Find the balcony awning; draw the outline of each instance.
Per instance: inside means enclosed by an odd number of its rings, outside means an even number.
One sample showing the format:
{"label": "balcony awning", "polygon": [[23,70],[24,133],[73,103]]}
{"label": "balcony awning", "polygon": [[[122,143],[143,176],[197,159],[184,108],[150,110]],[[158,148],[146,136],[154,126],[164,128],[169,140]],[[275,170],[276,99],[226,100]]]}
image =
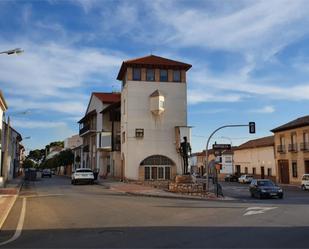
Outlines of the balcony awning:
{"label": "balcony awning", "polygon": [[92,111],[86,114],[82,119],[78,121],[78,123],[82,123],[86,120],[97,114],[96,110],[92,110]]}
{"label": "balcony awning", "polygon": [[108,112],[112,110],[120,108],[121,103],[120,101],[115,103],[114,103],[103,109],[100,113],[101,113],[103,114]]}

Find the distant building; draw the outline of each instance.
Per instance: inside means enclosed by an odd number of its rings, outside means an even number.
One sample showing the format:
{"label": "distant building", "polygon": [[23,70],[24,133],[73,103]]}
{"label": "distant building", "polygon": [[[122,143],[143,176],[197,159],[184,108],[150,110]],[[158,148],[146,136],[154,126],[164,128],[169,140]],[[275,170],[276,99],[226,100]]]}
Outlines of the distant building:
{"label": "distant building", "polygon": [[275,154],[276,164],[278,172],[277,179],[279,183],[291,184],[300,184],[302,175],[305,174],[309,174],[309,115],[307,116],[301,117],[294,120],[276,128],[270,131],[274,132],[275,140]]}
{"label": "distant building", "polygon": [[65,139],[64,142],[64,149],[73,149],[81,145],[82,145],[82,138],[77,134],[75,135],[74,135],[70,137]]}
{"label": "distant building", "polygon": [[[113,93],[93,92],[91,95],[85,115],[79,122],[79,134],[83,141],[82,149],[79,146],[79,151],[76,151],[78,157],[80,161],[79,166],[93,169],[95,171],[99,171],[101,176],[105,177],[109,174],[114,174],[113,168],[117,161],[117,158],[120,158],[120,115],[117,122],[117,115],[113,115],[114,111],[117,112],[117,107],[112,105],[115,104],[120,103],[120,93]],[[118,126],[114,124],[118,122]],[[117,150],[119,155],[117,157]]]}
{"label": "distant building", "polygon": [[268,136],[266,137],[260,138],[248,141],[242,144],[234,149],[234,157],[235,173],[239,175],[244,174],[248,174],[252,175],[256,178],[267,178],[275,180],[277,171],[276,170],[275,158],[274,145],[274,136]]}
{"label": "distant building", "polygon": [[63,140],[65,141],[64,142],[64,147],[65,151],[67,149],[73,150],[72,151],[74,155],[74,161],[72,167],[72,168],[69,166],[67,166],[67,174],[71,174],[76,168],[81,168],[81,164],[82,156],[83,156],[82,151],[83,139],[77,134]]}

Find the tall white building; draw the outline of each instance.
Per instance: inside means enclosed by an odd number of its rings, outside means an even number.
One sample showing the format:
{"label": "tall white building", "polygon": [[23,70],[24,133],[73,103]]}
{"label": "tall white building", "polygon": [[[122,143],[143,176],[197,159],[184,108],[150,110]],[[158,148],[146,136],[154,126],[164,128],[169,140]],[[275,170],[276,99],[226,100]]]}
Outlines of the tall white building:
{"label": "tall white building", "polygon": [[187,125],[187,92],[186,71],[190,69],[191,65],[153,55],[148,56],[123,62],[118,75],[117,79],[122,81],[121,104],[121,166],[122,176],[128,179],[137,180],[168,180],[173,178],[177,174],[182,174],[182,166],[183,162],[179,152],[179,145],[185,135],[190,143],[190,129]]}

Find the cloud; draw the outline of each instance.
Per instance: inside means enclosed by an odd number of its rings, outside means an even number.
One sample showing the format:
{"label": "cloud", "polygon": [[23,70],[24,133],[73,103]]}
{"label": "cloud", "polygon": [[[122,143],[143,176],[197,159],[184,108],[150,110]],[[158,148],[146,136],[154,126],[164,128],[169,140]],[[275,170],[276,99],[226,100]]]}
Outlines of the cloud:
{"label": "cloud", "polygon": [[28,110],[52,111],[60,113],[71,114],[75,115],[78,114],[82,115],[85,111],[86,107],[83,102],[77,100],[75,101],[59,101],[55,102],[51,101],[36,101],[24,99],[10,98],[8,98],[9,108],[15,109],[18,110],[25,108]]}
{"label": "cloud", "polygon": [[[66,90],[70,89],[69,93],[76,88],[82,87],[85,82],[95,81],[99,78],[104,78],[104,74],[114,72],[121,65],[122,59],[111,52],[107,53],[101,52],[97,49],[66,47],[56,43],[34,44],[30,42],[23,42],[22,47],[26,52],[19,56],[14,56],[0,62],[0,81],[4,86],[5,90],[34,97],[43,96],[57,96]],[[14,47],[14,45],[4,45],[4,47]],[[112,82],[107,83],[111,84]]]}
{"label": "cloud", "polygon": [[304,27],[308,24],[308,6],[306,1],[297,0],[292,2],[287,0],[275,0],[271,1],[252,1],[240,2],[239,0],[237,5],[234,1],[225,3],[231,8],[221,8],[222,3],[219,2],[213,6],[192,7],[187,5],[182,6],[175,1],[155,1],[152,5],[154,11],[154,15],[172,31],[170,36],[166,37],[168,42],[182,47],[194,46],[243,52],[244,50],[258,53],[273,54],[280,49],[308,32]]}
{"label": "cloud", "polygon": [[195,104],[207,102],[238,102],[242,100],[243,96],[239,94],[219,93],[220,92],[214,93],[210,93],[206,88],[205,90],[199,89],[201,90],[193,89],[189,89],[188,92],[188,103],[191,104]]}
{"label": "cloud", "polygon": [[23,119],[16,119],[12,120],[12,127],[31,129],[43,129],[58,128],[62,128],[67,127],[67,124],[64,122],[58,122],[40,121],[31,121]]}
{"label": "cloud", "polygon": [[265,106],[265,107],[258,109],[251,110],[248,112],[255,113],[268,114],[273,113],[275,112],[275,108],[272,106]]}

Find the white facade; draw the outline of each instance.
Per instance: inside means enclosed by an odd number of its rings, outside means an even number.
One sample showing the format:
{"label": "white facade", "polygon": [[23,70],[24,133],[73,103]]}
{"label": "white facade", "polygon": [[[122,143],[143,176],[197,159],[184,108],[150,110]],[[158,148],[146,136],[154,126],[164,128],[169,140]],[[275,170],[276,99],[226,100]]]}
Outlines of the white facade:
{"label": "white facade", "polygon": [[4,148],[2,148],[2,141],[3,139],[2,132],[3,126],[2,128],[4,112],[7,110],[7,106],[2,93],[0,90],[0,187],[3,186],[3,177],[2,179],[3,174],[2,170],[3,164],[3,152]]}
{"label": "white facade", "polygon": [[261,175],[263,174],[262,170],[264,169],[264,176],[272,177],[276,176],[275,157],[274,150],[274,146],[266,146],[264,147],[250,148],[238,150],[234,150],[234,163],[235,167],[239,166],[241,173],[245,173],[257,175]]}
{"label": "white facade", "polygon": [[[176,148],[175,127],[180,126],[187,126],[187,87],[185,82],[160,82],[138,81],[127,81],[121,93],[121,134],[122,144],[121,149],[122,155],[122,159],[124,163],[124,174],[126,178],[138,180],[139,176],[139,167],[142,161],[146,158],[153,155],[162,155],[167,157],[173,161],[177,168],[177,173],[181,175],[182,169],[182,160]],[[154,114],[151,109],[151,94],[158,90],[164,97],[164,111],[158,115]],[[136,129],[144,129],[144,135],[141,139],[135,136]]]}
{"label": "white facade", "polygon": [[220,171],[221,174],[231,174],[235,173],[233,171],[233,154],[222,154],[221,158],[222,164],[222,169]]}

